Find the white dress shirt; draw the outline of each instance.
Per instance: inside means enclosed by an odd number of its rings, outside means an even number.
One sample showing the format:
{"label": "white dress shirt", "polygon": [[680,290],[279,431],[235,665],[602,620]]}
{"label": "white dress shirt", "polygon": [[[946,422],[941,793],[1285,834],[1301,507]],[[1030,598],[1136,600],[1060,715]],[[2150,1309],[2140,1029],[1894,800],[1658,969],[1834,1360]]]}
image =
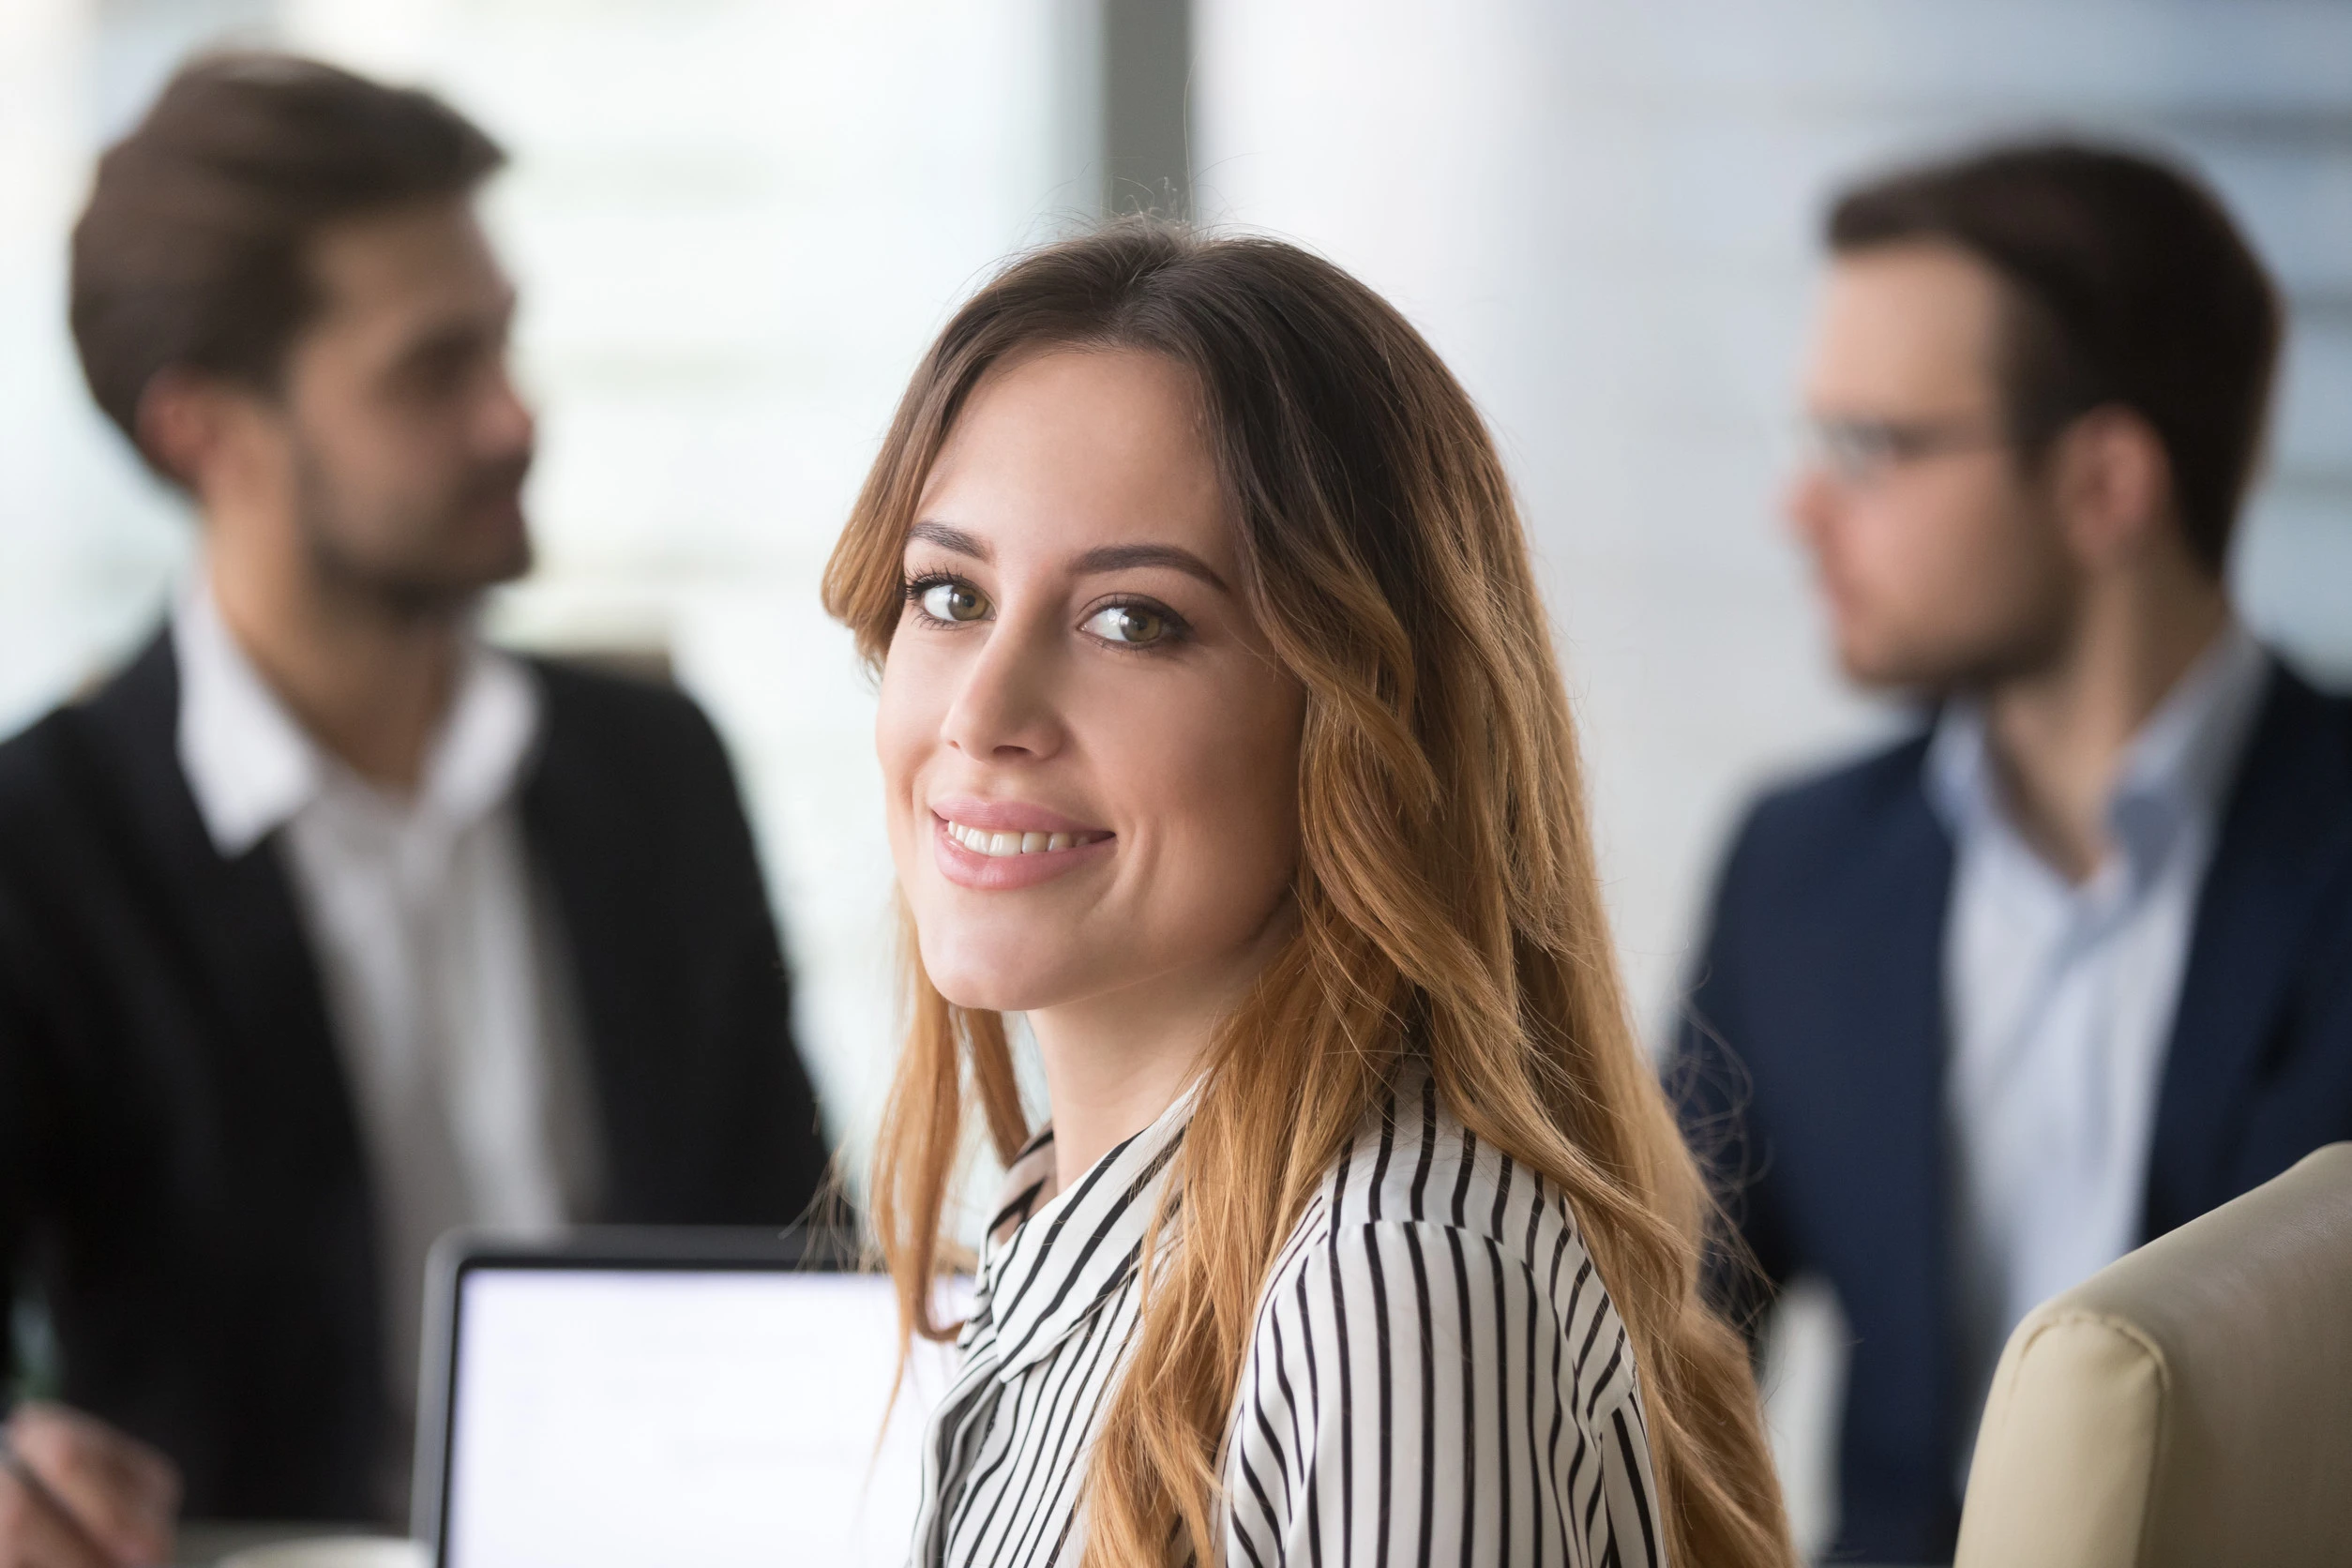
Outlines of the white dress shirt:
{"label": "white dress shirt", "polygon": [[557,1227],[591,1200],[596,1161],[568,974],[550,901],[532,873],[514,796],[538,734],[540,693],[524,666],[470,641],[448,712],[414,794],[404,799],[366,780],[311,739],[253,667],[200,577],[176,603],[172,630],[180,683],[178,757],[216,850],[238,857],[274,834],[314,957],[377,1197],[389,1388],[398,1415],[413,1416],[424,1261],[432,1241],[446,1229],[477,1225],[526,1234]]}
{"label": "white dress shirt", "polygon": [[[1226,1539],[1213,1559],[1233,1568],[1314,1562],[1338,1568],[1455,1561],[1658,1568],[1665,1560],[1663,1523],[1636,1368],[1625,1331],[1560,1192],[1476,1140],[1440,1103],[1428,1072],[1410,1062],[1297,1221],[1263,1288],[1219,1463]],[[1191,1094],[1054,1195],[1056,1149],[1048,1127],[1015,1161],[981,1258],[959,1376],[933,1414],[912,1561],[920,1568],[1069,1568],[1085,1551],[1084,1481],[1102,1414],[1127,1367],[1138,1319],[1141,1246],[1191,1118]]]}
{"label": "white dress shirt", "polygon": [[2111,852],[2088,880],[2073,884],[2020,837],[2002,800],[1979,705],[1960,700],[1947,705],[1929,746],[1928,795],[1954,839],[1955,860],[1943,957],[1948,1033],[1945,1094],[1958,1340],[1966,1390],[1964,1454],[2005,1338],[2031,1307],[2118,1259],[2137,1243],[2155,1108],[2203,882],[2229,789],[2269,681],[2269,656],[2233,621],[2148,719],[2127,751],[2105,809]]}

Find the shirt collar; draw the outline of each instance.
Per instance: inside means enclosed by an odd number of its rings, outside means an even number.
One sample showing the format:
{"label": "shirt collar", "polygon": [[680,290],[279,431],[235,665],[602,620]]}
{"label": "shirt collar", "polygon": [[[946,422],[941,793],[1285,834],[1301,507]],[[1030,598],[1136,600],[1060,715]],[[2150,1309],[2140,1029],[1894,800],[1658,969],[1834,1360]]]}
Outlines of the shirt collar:
{"label": "shirt collar", "polygon": [[[1127,1288],[1135,1276],[1146,1233],[1194,1108],[1197,1086],[1189,1087],[1155,1122],[1109,1152],[1075,1182],[1018,1221],[984,1240],[979,1273],[981,1301],[974,1313],[988,1318],[1001,1378],[1045,1358],[1072,1330]],[[1018,1204],[1023,1192],[1039,1178],[1054,1153],[1051,1140],[1040,1136],[1007,1172],[1003,1207]]]}
{"label": "shirt collar", "polygon": [[1971,697],[1956,696],[1944,701],[1929,742],[1923,771],[1929,801],[1950,833],[1958,837],[1980,828],[1997,808],[1982,704]]}
{"label": "shirt collar", "polygon": [[[2194,822],[2218,820],[2268,686],[2270,661],[2261,645],[2234,617],[2144,722],[2125,753],[2107,807],[2110,829],[2126,862],[2137,877],[2160,860],[2181,830]],[[1955,837],[2007,822],[1992,772],[1983,704],[1973,697],[1956,697],[1945,702],[1930,741],[1924,774],[1931,803]]]}
{"label": "shirt collar", "polygon": [[2152,802],[2175,814],[2190,812],[2216,818],[2220,815],[2269,684],[2269,659],[2260,644],[2233,618],[2209,648],[2169,692],[2136,735],[2120,771],[2111,807],[2118,832],[2127,834],[2141,803]]}
{"label": "shirt collar", "polygon": [[[214,848],[225,858],[236,858],[301,812],[334,782],[383,795],[317,745],[266,683],[228,627],[201,569],[177,597],[170,627],[181,689],[176,750]],[[460,828],[491,811],[511,792],[536,742],[542,705],[537,685],[520,663],[469,638],[453,702],[428,757],[421,786],[404,809]]]}
{"label": "shirt collar", "polygon": [[454,825],[465,825],[491,813],[511,795],[535,750],[542,720],[539,685],[523,665],[475,639],[468,639],[453,703],[427,761],[418,802],[420,808]]}

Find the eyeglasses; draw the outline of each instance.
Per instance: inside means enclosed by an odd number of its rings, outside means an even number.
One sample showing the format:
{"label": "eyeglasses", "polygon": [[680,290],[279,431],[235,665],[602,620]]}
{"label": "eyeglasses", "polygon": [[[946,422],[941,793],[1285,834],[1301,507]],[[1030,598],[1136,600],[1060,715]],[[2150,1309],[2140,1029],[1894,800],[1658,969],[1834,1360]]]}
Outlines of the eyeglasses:
{"label": "eyeglasses", "polygon": [[1977,419],[1909,420],[1832,417],[1805,419],[1800,426],[1801,450],[1805,463],[1823,469],[1840,483],[1860,487],[1879,482],[1897,467],[1938,455],[2007,446],[2013,440],[2007,429]]}

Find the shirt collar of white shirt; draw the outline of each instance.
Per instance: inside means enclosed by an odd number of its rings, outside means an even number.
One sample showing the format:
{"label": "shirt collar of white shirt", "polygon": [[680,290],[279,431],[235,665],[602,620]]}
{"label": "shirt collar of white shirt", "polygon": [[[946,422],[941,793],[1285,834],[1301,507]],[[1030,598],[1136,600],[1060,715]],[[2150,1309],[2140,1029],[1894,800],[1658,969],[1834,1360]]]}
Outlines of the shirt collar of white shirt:
{"label": "shirt collar of white shirt", "polygon": [[[1153,1123],[1115,1147],[1041,1203],[1031,1198],[1024,1208],[1018,1195],[1039,1181],[1058,1174],[1056,1145],[1041,1134],[1013,1163],[1003,1185],[1004,1220],[983,1241],[979,1263],[980,1314],[988,1319],[986,1352],[997,1359],[999,1375],[1007,1378],[1047,1357],[1057,1344],[1111,1298],[1135,1286],[1145,1239],[1197,1101],[1197,1078]],[[1175,1241],[1172,1225],[1159,1237],[1162,1249]]]}
{"label": "shirt collar of white shirt", "polygon": [[[392,800],[317,744],[264,681],[226,624],[201,570],[177,597],[171,630],[181,687],[176,750],[215,849],[234,859],[298,815],[333,785],[365,790],[388,803]],[[469,637],[450,709],[429,754],[419,788],[402,810],[460,829],[490,814],[510,795],[537,742],[542,703],[536,684],[519,662]]]}
{"label": "shirt collar of white shirt", "polygon": [[[2130,743],[2105,811],[2125,885],[2142,887],[2192,824],[2217,822],[2267,688],[2270,659],[2261,645],[2234,617],[2155,709]],[[1973,697],[1957,697],[1944,704],[1929,746],[1926,768],[1929,799],[1956,838],[1991,831],[2014,832],[1993,773],[1983,703]]]}

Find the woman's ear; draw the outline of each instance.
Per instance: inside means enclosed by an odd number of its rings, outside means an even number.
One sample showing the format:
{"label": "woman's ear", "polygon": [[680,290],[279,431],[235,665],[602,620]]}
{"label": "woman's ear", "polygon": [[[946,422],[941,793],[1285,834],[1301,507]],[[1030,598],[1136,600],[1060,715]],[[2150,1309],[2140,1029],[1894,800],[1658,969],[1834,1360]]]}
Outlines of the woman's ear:
{"label": "woman's ear", "polygon": [[2169,459],[2160,436],[2142,415],[2124,407],[2109,404],[2079,416],[2058,438],[2049,462],[2054,499],[2068,545],[2083,567],[2096,572],[2138,554],[2178,528]]}

